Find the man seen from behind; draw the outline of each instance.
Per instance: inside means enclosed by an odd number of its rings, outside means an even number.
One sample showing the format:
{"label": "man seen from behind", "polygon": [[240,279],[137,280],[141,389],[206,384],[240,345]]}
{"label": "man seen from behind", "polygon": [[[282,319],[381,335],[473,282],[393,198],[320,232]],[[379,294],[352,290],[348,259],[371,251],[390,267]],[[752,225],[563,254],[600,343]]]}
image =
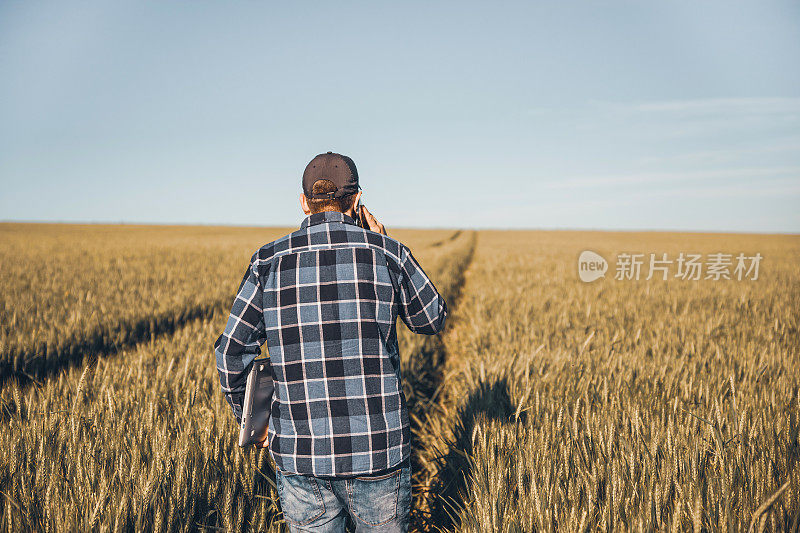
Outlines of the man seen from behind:
{"label": "man seen from behind", "polygon": [[307,217],[296,231],[261,247],[252,257],[240,285],[225,329],[214,345],[222,390],[236,417],[240,421],[246,377],[264,342],[267,346],[275,387],[268,430],[264,443],[275,462],[278,490],[284,517],[292,531],[344,532],[348,516],[358,531],[407,532],[411,502],[410,436],[409,415],[401,385],[400,360],[395,323],[398,315],[411,331],[429,335],[442,331],[447,313],[446,303],[406,246],[387,236],[385,229],[360,202],[361,195],[357,170],[351,158],[330,152],[316,156],[305,169],[300,204]]}

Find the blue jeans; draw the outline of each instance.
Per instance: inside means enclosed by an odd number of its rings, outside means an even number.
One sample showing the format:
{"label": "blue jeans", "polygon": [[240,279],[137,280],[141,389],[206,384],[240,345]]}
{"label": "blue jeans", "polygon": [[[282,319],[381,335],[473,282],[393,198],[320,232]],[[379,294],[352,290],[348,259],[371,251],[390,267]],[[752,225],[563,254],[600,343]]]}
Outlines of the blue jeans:
{"label": "blue jeans", "polygon": [[344,532],[348,514],[356,526],[356,532],[408,532],[411,501],[411,467],[407,464],[391,472],[375,476],[368,475],[350,478],[326,479],[305,475],[276,471],[277,486],[283,514],[291,532],[304,532],[337,533]]}

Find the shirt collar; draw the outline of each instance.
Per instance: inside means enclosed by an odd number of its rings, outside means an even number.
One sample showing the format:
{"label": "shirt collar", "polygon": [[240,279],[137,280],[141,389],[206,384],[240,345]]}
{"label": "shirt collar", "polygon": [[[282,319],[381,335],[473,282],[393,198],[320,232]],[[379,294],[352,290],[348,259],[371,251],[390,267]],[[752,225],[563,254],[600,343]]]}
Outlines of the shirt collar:
{"label": "shirt collar", "polygon": [[355,220],[349,216],[337,211],[324,211],[310,215],[304,219],[299,229],[304,229],[310,226],[325,223],[330,223],[334,222],[357,225]]}

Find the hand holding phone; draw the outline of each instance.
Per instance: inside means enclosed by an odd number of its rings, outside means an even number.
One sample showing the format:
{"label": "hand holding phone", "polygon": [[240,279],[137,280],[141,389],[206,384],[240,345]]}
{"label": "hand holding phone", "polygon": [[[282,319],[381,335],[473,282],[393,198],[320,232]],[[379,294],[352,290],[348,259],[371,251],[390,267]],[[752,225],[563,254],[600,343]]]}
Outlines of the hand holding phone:
{"label": "hand holding phone", "polygon": [[387,235],[385,228],[372,214],[364,205],[359,202],[358,211],[357,215],[361,222],[361,227],[386,235]]}

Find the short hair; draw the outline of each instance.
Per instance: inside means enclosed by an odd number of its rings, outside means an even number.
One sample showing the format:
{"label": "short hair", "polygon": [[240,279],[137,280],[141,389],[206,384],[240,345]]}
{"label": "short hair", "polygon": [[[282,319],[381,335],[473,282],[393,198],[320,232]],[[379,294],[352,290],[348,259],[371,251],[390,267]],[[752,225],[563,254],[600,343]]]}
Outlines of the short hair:
{"label": "short hair", "polygon": [[[344,213],[353,207],[356,194],[352,194],[340,198],[316,199],[306,197],[311,213],[313,214],[325,211],[336,211]],[[312,190],[312,194],[323,194],[337,191],[336,185],[329,180],[323,179],[315,181]]]}

